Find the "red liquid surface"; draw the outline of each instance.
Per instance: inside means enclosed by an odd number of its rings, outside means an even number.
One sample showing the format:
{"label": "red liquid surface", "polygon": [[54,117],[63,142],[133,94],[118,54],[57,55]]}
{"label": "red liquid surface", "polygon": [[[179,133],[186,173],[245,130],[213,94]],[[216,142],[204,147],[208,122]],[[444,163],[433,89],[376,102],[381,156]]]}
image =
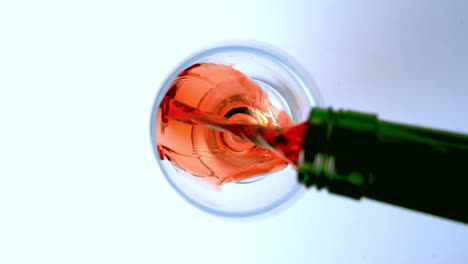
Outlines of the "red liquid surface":
{"label": "red liquid surface", "polygon": [[162,101],[158,111],[156,125],[156,141],[160,158],[169,160],[176,166],[195,176],[202,177],[211,182],[218,184],[243,180],[267,173],[278,171],[286,167],[288,163],[296,165],[306,127],[306,122],[295,126],[285,112],[275,107],[264,92],[259,88],[257,84],[238,71],[228,66],[212,64],[196,64],[181,72],[172,84]]}

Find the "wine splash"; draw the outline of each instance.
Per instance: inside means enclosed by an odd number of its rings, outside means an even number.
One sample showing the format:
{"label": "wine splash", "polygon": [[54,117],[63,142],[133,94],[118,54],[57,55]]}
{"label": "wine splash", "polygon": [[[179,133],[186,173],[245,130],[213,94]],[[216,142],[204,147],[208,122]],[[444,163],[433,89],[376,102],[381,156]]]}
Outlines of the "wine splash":
{"label": "wine splash", "polygon": [[213,114],[205,113],[193,107],[187,105],[176,100],[169,100],[168,104],[169,114],[170,118],[176,121],[195,126],[205,126],[219,131],[231,133],[240,139],[254,144],[257,146],[269,149],[273,151],[287,162],[296,165],[299,155],[300,149],[302,148],[303,138],[307,125],[306,121],[298,125],[289,127],[267,127],[259,125],[225,119]]}
{"label": "wine splash", "polygon": [[294,126],[287,114],[273,105],[266,94],[258,87],[256,83],[241,73],[228,66],[211,64],[195,64],[180,73],[174,81],[163,99],[160,105],[157,117],[156,132],[157,145],[160,158],[167,159],[180,168],[195,176],[203,177],[216,184],[220,184],[248,179],[263,174],[281,170],[289,164],[296,164],[306,127],[306,123]]}

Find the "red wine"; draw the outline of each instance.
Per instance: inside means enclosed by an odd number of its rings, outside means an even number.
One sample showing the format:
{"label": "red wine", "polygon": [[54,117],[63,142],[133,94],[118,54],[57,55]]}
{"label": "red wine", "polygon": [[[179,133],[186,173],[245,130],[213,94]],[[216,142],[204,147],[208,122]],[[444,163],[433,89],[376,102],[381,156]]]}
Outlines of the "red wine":
{"label": "red wine", "polygon": [[244,140],[260,147],[270,149],[287,162],[295,165],[297,163],[304,138],[305,131],[307,127],[307,121],[294,126],[286,127],[267,127],[240,121],[234,121],[222,118],[216,115],[203,112],[196,108],[187,105],[176,100],[168,100],[167,104],[169,117],[175,121],[195,126],[204,126],[216,130],[224,132],[228,132],[235,136],[240,140]]}
{"label": "red wine", "polygon": [[263,174],[277,171],[286,167],[288,163],[295,164],[300,148],[302,136],[305,131],[305,124],[292,128],[293,124],[286,112],[274,106],[267,94],[263,92],[255,82],[240,72],[228,66],[212,64],[195,64],[180,73],[170,86],[159,107],[156,123],[156,141],[160,158],[169,160],[176,166],[195,176],[203,177],[216,184],[245,180]]}

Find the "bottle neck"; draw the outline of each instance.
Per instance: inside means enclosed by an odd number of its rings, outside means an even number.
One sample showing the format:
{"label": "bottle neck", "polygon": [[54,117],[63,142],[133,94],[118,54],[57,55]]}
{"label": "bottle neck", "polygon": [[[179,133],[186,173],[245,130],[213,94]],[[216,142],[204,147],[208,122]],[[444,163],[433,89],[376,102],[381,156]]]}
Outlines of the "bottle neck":
{"label": "bottle neck", "polygon": [[325,188],[334,193],[357,199],[365,197],[468,223],[468,216],[464,215],[463,210],[447,209],[452,205],[459,205],[468,199],[466,189],[468,178],[468,167],[464,165],[468,160],[468,136],[459,134],[418,127],[379,121],[375,115],[326,109],[314,108],[310,115],[298,171],[298,180],[308,187],[315,186],[319,189]]}

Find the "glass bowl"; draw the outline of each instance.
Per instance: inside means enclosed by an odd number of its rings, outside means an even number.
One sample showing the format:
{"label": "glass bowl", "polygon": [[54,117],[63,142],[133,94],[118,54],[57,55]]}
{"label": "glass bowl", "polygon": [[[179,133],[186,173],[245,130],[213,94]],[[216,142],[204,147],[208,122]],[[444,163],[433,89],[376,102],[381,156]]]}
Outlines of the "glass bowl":
{"label": "glass bowl", "polygon": [[319,105],[316,89],[306,75],[291,58],[279,51],[263,45],[223,45],[201,51],[183,61],[169,76],[163,84],[158,94],[152,111],[150,135],[155,156],[163,173],[170,184],[180,195],[193,205],[206,212],[220,216],[235,217],[243,217],[259,215],[270,211],[283,205],[305,189],[297,180],[296,171],[289,166],[282,170],[243,181],[224,184],[219,188],[182,170],[166,159],[162,160],[158,156],[156,130],[156,119],[160,103],[177,75],[185,69],[197,63],[212,63],[230,66],[239,71],[257,83],[260,88],[269,96],[272,103],[286,112],[295,124],[304,121],[308,118],[310,108]]}

